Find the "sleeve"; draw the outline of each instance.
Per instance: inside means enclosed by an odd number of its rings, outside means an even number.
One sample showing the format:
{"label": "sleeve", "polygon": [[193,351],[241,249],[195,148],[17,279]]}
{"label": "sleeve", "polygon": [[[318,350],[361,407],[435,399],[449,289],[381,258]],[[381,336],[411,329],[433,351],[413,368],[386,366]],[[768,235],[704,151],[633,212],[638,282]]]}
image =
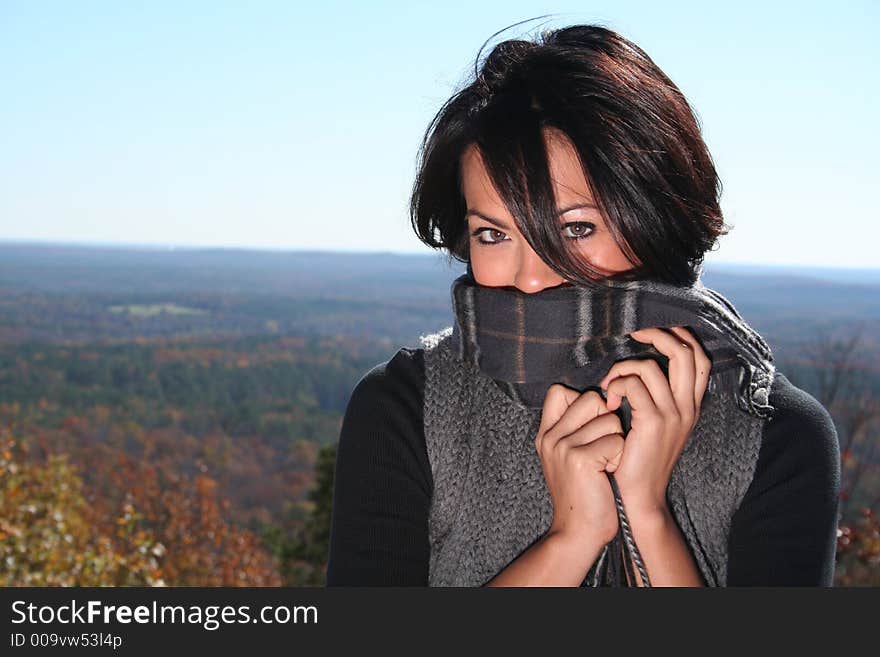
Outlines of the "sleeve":
{"label": "sleeve", "polygon": [[424,391],[424,372],[421,351],[402,348],[392,359],[373,368],[362,377],[353,390],[344,416],[337,448],[326,586],[427,586],[429,557],[428,512],[433,486],[424,438],[422,402]]}
{"label": "sleeve", "polygon": [[773,418],[766,425],[754,478],[733,518],[729,537],[728,586],[832,586],[835,565],[840,482],[840,454],[836,430],[830,414],[815,398],[790,383],[782,374],[777,380],[780,389],[773,403],[777,410]]}

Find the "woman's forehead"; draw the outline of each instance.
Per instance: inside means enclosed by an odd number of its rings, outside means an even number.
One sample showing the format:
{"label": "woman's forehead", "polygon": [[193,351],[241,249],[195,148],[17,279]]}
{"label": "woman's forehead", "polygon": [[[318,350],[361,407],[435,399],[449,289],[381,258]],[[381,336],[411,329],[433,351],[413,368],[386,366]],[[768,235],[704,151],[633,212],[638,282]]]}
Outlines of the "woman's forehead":
{"label": "woman's forehead", "polygon": [[[551,180],[558,207],[562,208],[577,204],[595,204],[595,200],[580,164],[580,159],[569,141],[556,134],[547,139],[548,159]],[[476,144],[472,144],[467,147],[462,155],[462,171],[463,193],[468,202],[468,206],[488,214],[506,214],[506,208],[492,181],[484,162],[482,153]]]}

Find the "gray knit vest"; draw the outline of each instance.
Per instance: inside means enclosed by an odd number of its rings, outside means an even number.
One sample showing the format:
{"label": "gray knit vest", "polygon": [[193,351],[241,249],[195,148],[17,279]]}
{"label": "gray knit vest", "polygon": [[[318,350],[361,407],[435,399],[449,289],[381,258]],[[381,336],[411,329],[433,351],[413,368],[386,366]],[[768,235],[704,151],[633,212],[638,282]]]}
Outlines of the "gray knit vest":
{"label": "gray knit vest", "polygon": [[[483,586],[547,532],[553,519],[553,507],[534,442],[542,411],[521,406],[475,366],[458,358],[450,344],[452,326],[421,338],[425,363],[424,432],[434,485],[429,514],[429,586]],[[703,396],[699,419],[672,471],[667,490],[668,505],[708,586],[726,586],[727,542],[733,514],[739,506],[754,475],[765,421],[741,410],[733,396],[711,385]]]}

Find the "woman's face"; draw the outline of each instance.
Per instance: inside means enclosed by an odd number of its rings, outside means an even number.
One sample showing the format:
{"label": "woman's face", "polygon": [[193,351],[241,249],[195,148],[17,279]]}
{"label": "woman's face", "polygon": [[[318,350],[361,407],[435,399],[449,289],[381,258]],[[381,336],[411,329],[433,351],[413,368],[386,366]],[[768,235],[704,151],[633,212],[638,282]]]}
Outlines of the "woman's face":
{"label": "woman's face", "polygon": [[[531,293],[568,283],[539,257],[520,233],[493,186],[476,146],[471,144],[462,156],[463,191],[467,204],[466,218],[468,226],[471,268],[478,284],[493,287],[515,287],[524,292]],[[633,267],[613,239],[597,208],[573,146],[564,134],[553,128],[545,131],[548,150],[550,173],[556,199],[560,230],[564,237],[575,240],[576,248],[589,263],[606,275],[629,270]]]}

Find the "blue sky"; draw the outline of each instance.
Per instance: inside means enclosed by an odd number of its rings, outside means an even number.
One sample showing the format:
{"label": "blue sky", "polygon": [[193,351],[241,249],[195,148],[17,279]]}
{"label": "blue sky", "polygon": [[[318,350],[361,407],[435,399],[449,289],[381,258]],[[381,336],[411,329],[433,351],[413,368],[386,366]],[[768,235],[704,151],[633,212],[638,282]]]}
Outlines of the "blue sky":
{"label": "blue sky", "polygon": [[517,21],[553,13],[502,33],[492,43],[549,27],[597,21],[638,43],[682,90],[697,112],[724,185],[722,208],[733,229],[706,262],[875,267],[878,263],[878,211],[869,190],[878,190],[878,2],[736,2],[718,8],[704,2],[321,2],[15,2],[0,0],[0,77],[4,86],[0,114],[0,240],[41,240],[181,246],[213,246],[360,251],[431,252],[413,237],[406,210],[420,138],[437,109],[467,78],[480,45],[495,32]]}

